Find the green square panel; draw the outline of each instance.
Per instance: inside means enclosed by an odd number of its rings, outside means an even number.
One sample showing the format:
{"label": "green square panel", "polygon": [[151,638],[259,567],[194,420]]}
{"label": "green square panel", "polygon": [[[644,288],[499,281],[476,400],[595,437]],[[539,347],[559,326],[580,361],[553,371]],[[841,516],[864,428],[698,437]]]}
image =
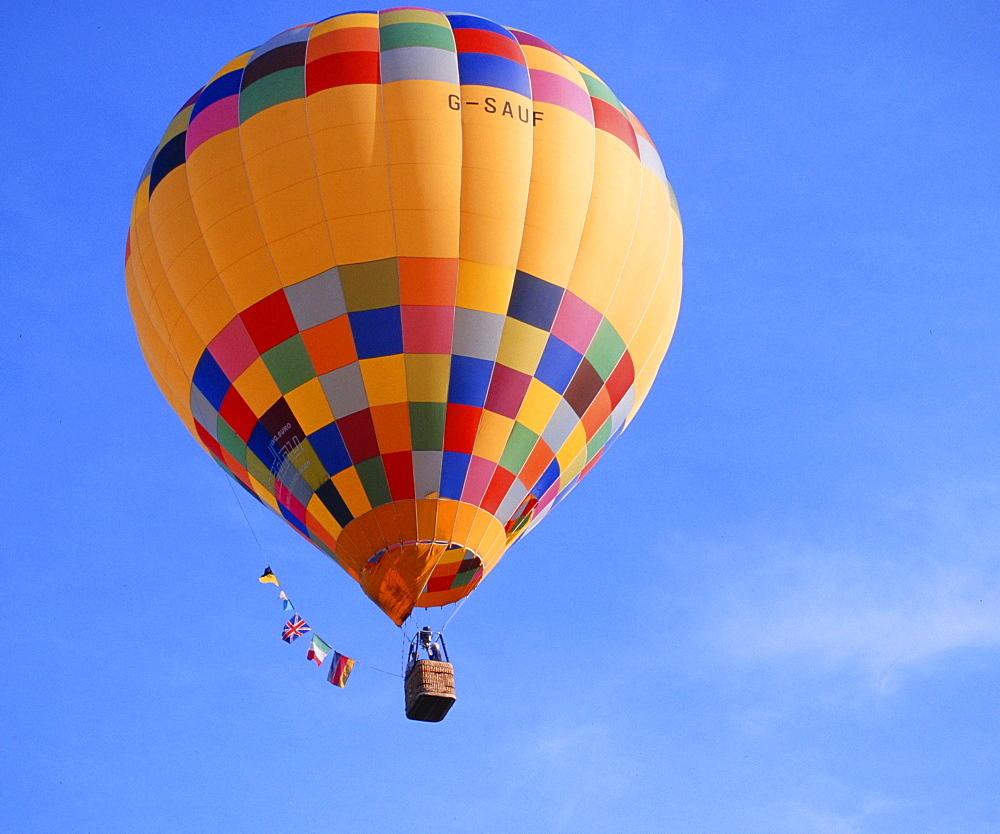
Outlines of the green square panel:
{"label": "green square panel", "polygon": [[382,52],[398,48],[409,47],[431,47],[456,52],[456,47],[453,33],[449,28],[430,23],[418,22],[405,22],[387,25],[380,28],[380,48]]}
{"label": "green square panel", "polygon": [[305,71],[303,65],[280,70],[265,76],[241,91],[239,97],[240,119],[241,123],[267,108],[282,102],[305,97]]}
{"label": "green square panel", "polygon": [[223,418],[219,417],[217,423],[217,439],[223,448],[237,460],[242,463],[245,461],[247,453],[247,445],[239,435],[227,424]]}
{"label": "green square panel", "polygon": [[539,436],[519,423],[515,422],[511,433],[499,462],[499,466],[511,472],[516,473],[520,471],[535,445]]}
{"label": "green square panel", "polygon": [[591,96],[609,103],[625,115],[624,109],[617,97],[605,83],[588,72],[583,72],[581,74]]}
{"label": "green square panel", "polygon": [[443,445],[446,411],[446,403],[412,402],[409,405],[412,447],[414,451],[439,451],[443,449]]}
{"label": "green square panel", "polygon": [[355,467],[372,507],[376,507],[392,501],[381,457],[374,457],[356,464]]}
{"label": "green square panel", "polygon": [[624,353],[626,345],[606,318],[601,324],[586,354],[587,358],[604,381],[606,381],[616,366],[618,361]]}
{"label": "green square panel", "polygon": [[606,443],[611,435],[611,419],[608,418],[594,436],[587,444],[587,453],[588,463],[597,454]]}
{"label": "green square panel", "polygon": [[300,335],[296,334],[263,354],[262,358],[283,395],[315,377],[316,373]]}

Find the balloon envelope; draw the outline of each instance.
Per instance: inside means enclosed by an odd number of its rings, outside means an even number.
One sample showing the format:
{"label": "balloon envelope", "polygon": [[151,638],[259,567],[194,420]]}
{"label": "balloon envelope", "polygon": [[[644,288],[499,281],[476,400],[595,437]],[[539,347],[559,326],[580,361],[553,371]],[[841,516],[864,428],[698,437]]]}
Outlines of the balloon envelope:
{"label": "balloon envelope", "polygon": [[143,353],[161,390],[197,440],[229,474],[345,569],[397,624],[415,607],[452,603],[472,591],[512,543],[546,515],[597,461],[606,445],[624,429],[647,393],[673,333],[680,297],[681,232],[676,203],[656,150],[641,124],[592,71],[533,36],[474,16],[410,8],[345,14],[290,30],[227,63],[176,113],[143,175],[133,205],[126,255],[128,295]]}

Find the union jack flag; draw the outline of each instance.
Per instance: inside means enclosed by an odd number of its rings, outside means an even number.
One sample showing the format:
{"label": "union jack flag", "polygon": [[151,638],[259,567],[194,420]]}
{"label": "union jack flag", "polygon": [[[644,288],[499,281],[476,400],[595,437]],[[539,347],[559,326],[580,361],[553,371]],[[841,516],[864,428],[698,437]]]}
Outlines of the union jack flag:
{"label": "union jack flag", "polygon": [[311,629],[298,613],[295,613],[291,619],[285,623],[282,635],[282,639],[286,642],[291,643],[299,637],[311,631]]}

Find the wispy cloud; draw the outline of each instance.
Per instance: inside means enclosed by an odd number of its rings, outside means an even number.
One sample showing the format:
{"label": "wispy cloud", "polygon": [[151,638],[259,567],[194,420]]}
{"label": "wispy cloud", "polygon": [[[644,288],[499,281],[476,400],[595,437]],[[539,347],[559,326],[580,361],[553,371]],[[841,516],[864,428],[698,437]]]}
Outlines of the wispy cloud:
{"label": "wispy cloud", "polygon": [[785,801],[764,810],[760,820],[763,830],[793,834],[855,834],[871,829],[871,825],[882,816],[893,811],[899,806],[899,802],[880,796],[863,798],[852,795],[845,803],[854,806],[846,810],[824,807],[803,802]]}
{"label": "wispy cloud", "polygon": [[558,830],[578,830],[593,812],[618,799],[628,787],[628,776],[634,769],[618,746],[617,729],[598,723],[582,723],[578,725],[554,729],[539,736],[531,746],[529,758],[533,760],[538,768],[537,778],[543,780],[546,792],[555,799],[550,809],[552,825]]}
{"label": "wispy cloud", "polygon": [[968,501],[928,499],[921,504],[907,502],[910,525],[898,531],[899,550],[890,551],[887,541],[894,537],[890,528],[880,531],[867,551],[863,548],[823,547],[814,542],[764,542],[754,545],[760,555],[752,569],[721,589],[713,604],[713,640],[733,656],[752,662],[795,660],[812,664],[819,670],[850,664],[862,669],[878,691],[892,691],[904,673],[951,650],[1000,645],[1000,538],[992,534],[997,521],[970,510]]}
{"label": "wispy cloud", "polygon": [[634,793],[636,780],[643,781],[640,767],[628,750],[628,735],[618,726],[577,716],[567,715],[552,721],[526,724],[508,739],[509,746],[493,759],[507,763],[511,769],[501,781],[508,808],[502,819],[489,824],[496,811],[496,796],[476,812],[476,830],[602,831],[607,830],[606,821],[618,813],[624,798]]}
{"label": "wispy cloud", "polygon": [[802,574],[792,576],[784,588],[731,607],[722,620],[719,637],[732,652],[749,658],[774,659],[796,656],[810,657],[825,665],[856,661],[870,668],[881,686],[888,686],[899,669],[952,649],[1000,644],[1000,583],[975,568],[943,565],[910,569],[896,565],[878,568],[853,560],[815,554],[801,562]]}

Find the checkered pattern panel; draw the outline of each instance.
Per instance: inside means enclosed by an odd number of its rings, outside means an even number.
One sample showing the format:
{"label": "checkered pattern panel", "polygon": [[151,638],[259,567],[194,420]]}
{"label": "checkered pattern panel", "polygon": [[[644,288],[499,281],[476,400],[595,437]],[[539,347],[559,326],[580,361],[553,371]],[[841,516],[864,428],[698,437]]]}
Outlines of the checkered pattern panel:
{"label": "checkered pattern panel", "polygon": [[[423,587],[424,602],[461,597],[492,567],[477,549],[495,534],[499,552],[541,519],[590,471],[642,402],[670,339],[679,299],[680,233],[675,200],[649,135],[596,74],[533,35],[472,15],[402,7],[378,12],[351,12],[290,29],[223,65],[176,113],[146,166],[135,197],[126,251],[127,289],[142,348],[160,390],[215,460],[299,532],[329,554],[353,553],[343,565],[355,574],[380,547],[393,547],[382,531],[389,524],[406,543],[444,544],[416,530],[461,531]],[[417,504],[441,502],[427,519]],[[466,509],[452,520],[453,504]]]}
{"label": "checkered pattern panel", "polygon": [[[470,328],[437,345],[449,368],[449,381],[437,402],[411,402],[392,374],[406,374],[397,262],[389,260],[324,271],[289,288],[277,290],[238,314],[206,347],[192,379],[190,406],[199,434],[222,464],[247,486],[250,471],[267,471],[266,481],[287,521],[305,533],[304,510],[315,491],[341,526],[378,505],[417,496],[414,450],[443,453],[438,482],[420,484],[421,491],[476,504],[501,517],[501,507],[522,504],[525,495],[541,496],[561,482],[556,453],[578,435],[589,464],[612,434],[612,411],[629,393],[635,377],[631,358],[609,322],[572,294],[533,276],[517,273],[506,315],[455,309],[455,320],[469,319]],[[536,329],[546,343],[533,377],[496,361],[498,335],[509,318]],[[531,428],[544,413],[527,396],[532,377],[560,400],[553,417],[562,427],[548,436]],[[242,385],[260,387],[258,361],[272,382],[270,402],[256,415],[239,391]],[[351,506],[332,479],[352,467],[363,490]],[[483,421],[486,413],[503,421]]]}

